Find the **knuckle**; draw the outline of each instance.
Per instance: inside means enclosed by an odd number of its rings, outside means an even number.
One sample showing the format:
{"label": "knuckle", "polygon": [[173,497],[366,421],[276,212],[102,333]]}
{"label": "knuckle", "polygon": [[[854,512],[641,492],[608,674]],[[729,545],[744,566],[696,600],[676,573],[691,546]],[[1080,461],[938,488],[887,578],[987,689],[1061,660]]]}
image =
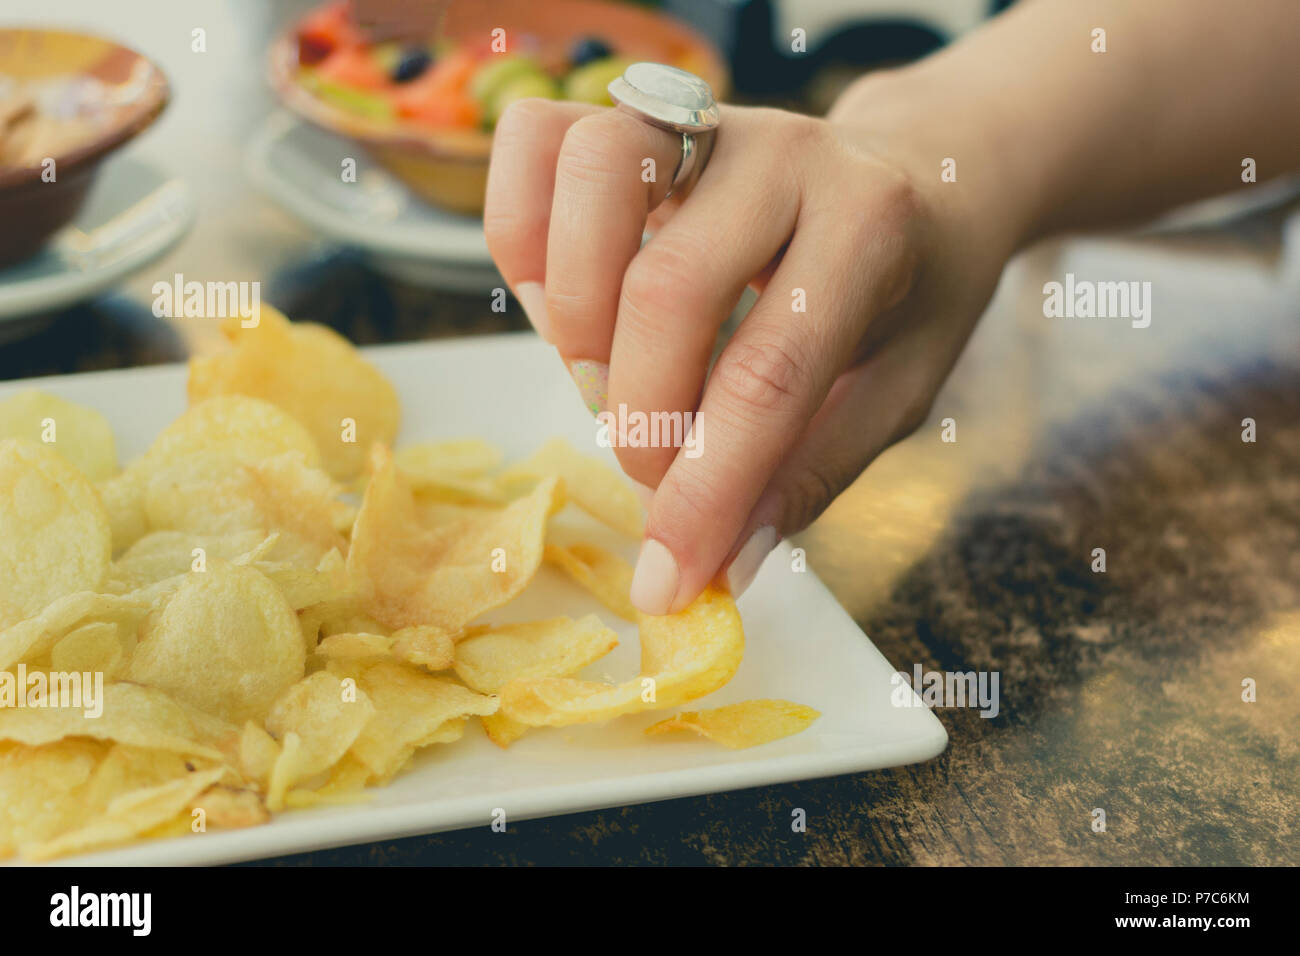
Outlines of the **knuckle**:
{"label": "knuckle", "polygon": [[715,374],[723,394],[738,405],[770,412],[795,404],[807,390],[811,378],[808,365],[792,342],[773,337],[765,341],[738,343],[724,362],[720,362]]}
{"label": "knuckle", "polygon": [[632,260],[624,276],[622,295],[633,314],[641,318],[652,317],[670,312],[675,314],[688,309],[687,298],[698,283],[701,272],[699,259],[693,257],[682,245],[670,244],[656,245],[652,243]]}
{"label": "knuckle", "polygon": [[878,174],[875,190],[875,204],[878,212],[885,214],[891,221],[902,223],[911,221],[919,214],[921,203],[921,197],[912,179],[901,171],[888,166],[883,166]]}
{"label": "knuckle", "polygon": [[574,283],[565,274],[548,274],[545,289],[546,309],[552,321],[563,324],[572,322],[581,323],[587,317],[598,314],[603,304],[602,298],[586,287],[579,289],[571,289]]}
{"label": "knuckle", "polygon": [[781,109],[767,107],[756,110],[755,114],[762,123],[764,129],[778,136],[789,137],[788,142],[799,142],[808,137],[819,138],[829,131],[828,124],[822,119],[809,115]]}
{"label": "knuckle", "polygon": [[[528,248],[529,244],[539,241],[538,233],[545,229],[545,220],[539,219],[534,221],[520,211],[518,204],[493,202],[490,193],[484,209],[483,222],[485,238],[489,252],[495,261],[509,260],[516,251]],[[546,237],[542,234],[540,240]]]}
{"label": "knuckle", "polygon": [[539,129],[551,121],[556,115],[555,105],[552,101],[536,98],[516,100],[509,105],[499,118],[493,135],[493,150],[506,150],[516,148],[526,148]]}
{"label": "knuckle", "polygon": [[922,262],[921,237],[923,217],[920,211],[921,200],[910,180],[895,171],[886,169],[866,197],[858,201],[849,230],[848,238],[853,247],[866,252],[873,262],[875,297],[872,307],[883,310],[898,303],[914,285]]}
{"label": "knuckle", "polygon": [[556,173],[558,186],[562,183],[575,188],[588,189],[595,185],[609,180],[611,172],[619,168],[620,158],[619,140],[610,126],[608,112],[582,117],[567,130],[562,143]]}

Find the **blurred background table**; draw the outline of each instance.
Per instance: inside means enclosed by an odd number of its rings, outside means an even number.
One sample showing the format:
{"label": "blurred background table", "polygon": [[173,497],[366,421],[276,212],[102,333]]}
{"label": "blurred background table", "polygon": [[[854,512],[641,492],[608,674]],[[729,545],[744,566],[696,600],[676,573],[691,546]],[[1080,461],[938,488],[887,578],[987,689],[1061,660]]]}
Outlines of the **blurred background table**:
{"label": "blurred background table", "polygon": [[[1300,251],[1300,219],[1293,204],[1213,228],[1046,242],[1013,262],[982,324],[925,426],[887,454],[800,539],[812,565],[890,661],[901,669],[990,670],[1001,674],[1001,711],[988,721],[972,710],[940,710],[952,742],[943,756],[921,766],[513,824],[505,835],[484,828],[317,852],[272,862],[287,864],[1300,864],[1300,742]],[[250,185],[242,149],[274,105],[264,82],[263,53],[269,36],[312,4],[247,0],[177,3],[7,0],[4,19],[12,23],[62,23],[115,35],[158,60],[174,82],[174,103],[134,148],[187,179],[198,195],[198,224],[174,251],[108,296],[50,317],[25,337],[0,346],[0,379],[182,360],[213,334],[209,325],[152,316],[150,286],[160,278],[261,280],[264,298],[295,317],[328,323],[362,345],[526,329],[518,306],[494,314],[487,294],[457,295],[406,285],[373,273],[361,258],[311,234]],[[1084,279],[1151,281],[1155,314],[1149,329],[1133,329],[1125,319],[1044,319],[1042,285],[1071,272]],[[827,74],[779,103],[822,110],[840,78]],[[207,30],[207,53],[190,52],[190,31]],[[942,443],[939,422],[956,420],[958,442]],[[807,833],[789,830],[794,807],[807,811]],[[1107,573],[1091,572],[1092,550],[1106,549]],[[1257,422],[1258,442],[1242,443],[1242,419]],[[1257,682],[1257,703],[1240,699],[1245,678]],[[1106,812],[1106,832],[1092,830],[1095,807]]]}

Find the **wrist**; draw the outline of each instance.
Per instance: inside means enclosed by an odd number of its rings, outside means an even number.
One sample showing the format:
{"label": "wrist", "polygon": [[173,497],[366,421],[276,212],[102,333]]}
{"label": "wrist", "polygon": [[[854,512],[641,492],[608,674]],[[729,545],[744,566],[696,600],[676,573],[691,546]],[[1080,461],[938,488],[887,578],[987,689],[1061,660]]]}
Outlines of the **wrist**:
{"label": "wrist", "polygon": [[973,105],[961,94],[961,85],[927,68],[929,60],[913,66],[869,74],[849,87],[827,115],[830,121],[851,130],[874,150],[906,167],[935,210],[966,235],[979,236],[982,246],[1007,258],[1038,233],[1034,183],[1025,182],[1010,124],[986,98]]}

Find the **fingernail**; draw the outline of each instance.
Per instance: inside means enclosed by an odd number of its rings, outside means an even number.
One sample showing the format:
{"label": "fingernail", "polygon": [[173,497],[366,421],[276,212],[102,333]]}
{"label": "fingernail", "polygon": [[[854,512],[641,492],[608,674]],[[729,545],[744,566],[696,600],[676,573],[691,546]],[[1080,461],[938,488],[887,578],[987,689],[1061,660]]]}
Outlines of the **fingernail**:
{"label": "fingernail", "polygon": [[774,526],[763,526],[754,531],[749,539],[734,559],[727,572],[727,581],[733,597],[738,598],[750,585],[767,556],[775,547],[779,539]]}
{"label": "fingernail", "polygon": [[633,577],[629,595],[633,604],[644,613],[652,615],[661,615],[668,612],[678,587],[679,573],[677,562],[667,547],[653,539],[646,539],[642,546]]}
{"label": "fingernail", "polygon": [[649,487],[639,482],[629,479],[629,481],[640,500],[644,509],[648,511],[655,492]]}
{"label": "fingernail", "polygon": [[549,342],[551,330],[545,303],[545,293],[542,285],[537,282],[525,282],[519,284],[515,290],[516,297],[533,326],[541,338]]}
{"label": "fingernail", "polygon": [[606,410],[607,401],[609,368],[606,363],[584,359],[568,362],[568,369],[579,390],[582,400],[594,417]]}

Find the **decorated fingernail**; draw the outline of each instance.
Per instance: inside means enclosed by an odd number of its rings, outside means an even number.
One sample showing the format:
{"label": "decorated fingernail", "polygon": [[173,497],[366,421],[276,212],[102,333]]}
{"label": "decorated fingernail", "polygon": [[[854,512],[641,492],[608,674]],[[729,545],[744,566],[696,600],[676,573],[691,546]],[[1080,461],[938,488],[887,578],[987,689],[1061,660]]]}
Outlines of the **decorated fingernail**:
{"label": "decorated fingernail", "polygon": [[525,282],[519,284],[515,290],[516,297],[529,320],[541,338],[549,342],[551,329],[545,303],[545,293],[542,285],[537,282]]}
{"label": "decorated fingernail", "polygon": [[579,391],[583,401],[594,417],[607,409],[609,367],[606,363],[585,359],[568,362],[568,369]]}
{"label": "decorated fingernail", "polygon": [[779,540],[776,530],[771,526],[764,526],[755,530],[729,567],[727,574],[728,585],[733,597],[738,598],[750,585],[767,556],[775,547]]}
{"label": "decorated fingernail", "polygon": [[677,562],[669,549],[657,540],[647,538],[643,543],[634,573],[629,596],[633,604],[644,613],[652,615],[666,614],[669,610],[678,587],[679,573]]}

